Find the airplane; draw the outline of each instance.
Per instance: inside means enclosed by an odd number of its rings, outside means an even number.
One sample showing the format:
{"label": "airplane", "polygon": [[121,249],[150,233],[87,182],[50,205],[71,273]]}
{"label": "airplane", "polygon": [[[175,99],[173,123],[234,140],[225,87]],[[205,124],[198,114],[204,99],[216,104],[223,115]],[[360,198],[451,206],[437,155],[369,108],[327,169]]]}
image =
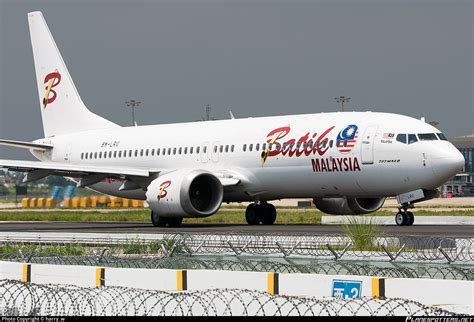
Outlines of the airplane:
{"label": "airplane", "polygon": [[245,212],[246,222],[251,225],[272,225],[278,214],[271,201],[286,198],[311,198],[318,209],[327,214],[366,214],[379,210],[387,197],[397,197],[399,209],[395,216],[395,223],[400,226],[413,225],[415,216],[410,210],[416,203],[436,197],[437,188],[464,167],[464,157],[439,130],[421,120],[392,113],[364,112],[342,112],[232,119],[169,124],[136,126],[120,126],[91,112],[82,101],[41,12],[30,12],[28,16],[43,127],[45,137],[29,142],[1,139],[0,144],[29,150],[40,161],[0,160],[0,167],[13,171],[26,171],[24,182],[38,180],[51,175],[63,176],[75,182],[78,186],[119,197],[146,200],[151,210],[151,223],[158,227],[179,227],[184,218],[211,216],[219,210],[223,202],[250,202]]}

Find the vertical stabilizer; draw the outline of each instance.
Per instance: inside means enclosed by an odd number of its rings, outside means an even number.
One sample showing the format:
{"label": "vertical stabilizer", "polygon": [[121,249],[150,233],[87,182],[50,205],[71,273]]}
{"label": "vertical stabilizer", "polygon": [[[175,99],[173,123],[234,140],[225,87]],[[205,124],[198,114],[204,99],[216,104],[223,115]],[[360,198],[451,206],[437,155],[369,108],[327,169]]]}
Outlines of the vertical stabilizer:
{"label": "vertical stabilizer", "polygon": [[30,12],[28,17],[35,67],[41,112],[45,137],[49,137],[53,136],[102,128],[116,127],[119,126],[89,111],[82,101],[71,78],[64,62],[53,38],[41,12]]}

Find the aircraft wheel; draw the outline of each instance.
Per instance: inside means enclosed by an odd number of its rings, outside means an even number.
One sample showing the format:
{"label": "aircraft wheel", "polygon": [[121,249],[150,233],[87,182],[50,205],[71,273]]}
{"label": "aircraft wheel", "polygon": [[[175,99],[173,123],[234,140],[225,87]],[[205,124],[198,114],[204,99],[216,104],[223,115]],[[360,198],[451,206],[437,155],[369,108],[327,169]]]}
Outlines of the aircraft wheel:
{"label": "aircraft wheel", "polygon": [[413,225],[414,221],[414,214],[411,212],[407,212],[408,218],[407,226],[409,226]]}
{"label": "aircraft wheel", "polygon": [[395,217],[395,221],[398,226],[405,226],[407,225],[409,221],[409,217],[406,212],[399,211],[396,215]]}
{"label": "aircraft wheel", "polygon": [[257,225],[259,224],[261,220],[262,206],[254,203],[252,203],[248,206],[247,206],[245,215],[247,223],[250,225]]}
{"label": "aircraft wheel", "polygon": [[274,224],[275,220],[276,220],[277,214],[275,206],[271,204],[265,204],[263,205],[262,205],[264,212],[263,210],[262,223],[265,225],[270,225]]}
{"label": "aircraft wheel", "polygon": [[158,227],[164,227],[166,226],[168,222],[168,218],[160,216],[159,215],[152,211],[151,214],[151,219],[153,226]]}

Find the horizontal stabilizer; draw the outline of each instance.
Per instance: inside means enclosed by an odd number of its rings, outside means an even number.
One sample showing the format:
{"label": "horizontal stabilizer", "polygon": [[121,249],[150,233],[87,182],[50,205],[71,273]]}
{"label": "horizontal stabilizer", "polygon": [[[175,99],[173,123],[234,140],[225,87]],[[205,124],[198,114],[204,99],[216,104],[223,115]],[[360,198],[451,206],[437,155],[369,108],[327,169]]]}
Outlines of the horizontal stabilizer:
{"label": "horizontal stabilizer", "polygon": [[0,139],[0,145],[9,146],[19,148],[30,149],[34,150],[45,151],[49,150],[53,148],[53,146],[45,144],[34,143],[32,142],[18,141],[10,140]]}

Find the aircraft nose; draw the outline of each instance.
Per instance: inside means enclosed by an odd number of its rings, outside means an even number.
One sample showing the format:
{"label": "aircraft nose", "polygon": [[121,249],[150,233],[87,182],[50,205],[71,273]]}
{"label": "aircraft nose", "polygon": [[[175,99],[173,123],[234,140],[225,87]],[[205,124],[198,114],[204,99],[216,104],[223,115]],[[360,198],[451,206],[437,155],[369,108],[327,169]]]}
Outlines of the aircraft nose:
{"label": "aircraft nose", "polygon": [[434,173],[446,180],[454,176],[460,172],[463,168],[465,164],[464,156],[460,153],[458,149],[452,145],[448,148],[444,149],[443,153],[434,156],[432,164]]}

